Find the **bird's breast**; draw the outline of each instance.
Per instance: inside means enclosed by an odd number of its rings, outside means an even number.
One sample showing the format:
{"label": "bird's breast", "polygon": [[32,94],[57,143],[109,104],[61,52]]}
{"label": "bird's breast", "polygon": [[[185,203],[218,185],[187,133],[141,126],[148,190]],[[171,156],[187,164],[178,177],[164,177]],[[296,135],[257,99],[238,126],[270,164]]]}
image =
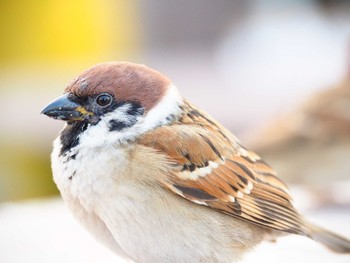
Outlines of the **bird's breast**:
{"label": "bird's breast", "polygon": [[59,138],[57,138],[54,143],[53,151],[51,156],[52,162],[52,167],[54,180],[61,193],[62,197],[67,200],[67,198],[77,198],[86,210],[93,210],[96,203],[96,199],[104,195],[108,195],[108,192],[116,178],[125,171],[128,167],[129,162],[128,157],[128,149],[121,147],[115,147],[111,145],[103,147],[90,148],[80,144],[73,148],[68,152],[62,155],[60,150],[62,146]]}

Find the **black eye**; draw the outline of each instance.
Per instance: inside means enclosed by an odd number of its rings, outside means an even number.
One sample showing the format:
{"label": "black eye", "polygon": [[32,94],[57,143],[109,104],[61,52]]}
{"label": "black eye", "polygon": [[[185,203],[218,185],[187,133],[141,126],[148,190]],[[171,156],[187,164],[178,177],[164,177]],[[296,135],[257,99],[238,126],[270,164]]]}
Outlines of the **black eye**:
{"label": "black eye", "polygon": [[101,106],[105,106],[109,105],[112,101],[112,96],[109,94],[100,94],[96,99],[97,104]]}

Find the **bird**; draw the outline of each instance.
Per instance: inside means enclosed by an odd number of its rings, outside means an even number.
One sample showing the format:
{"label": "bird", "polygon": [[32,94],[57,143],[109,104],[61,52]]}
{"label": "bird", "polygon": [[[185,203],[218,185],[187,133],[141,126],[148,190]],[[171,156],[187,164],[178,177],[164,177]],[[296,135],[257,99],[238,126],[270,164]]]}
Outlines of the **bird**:
{"label": "bird", "polygon": [[183,98],[174,83],[163,74],[144,65],[128,62],[105,62],[94,66],[84,71],[69,83],[63,94],[44,108],[41,112],[51,118],[65,121],[64,127],[54,142],[51,157],[53,177],[63,199],[74,216],[102,243],[120,256],[136,262],[238,262],[250,250],[263,240],[271,240],[289,234],[296,234],[310,238],[339,253],[350,253],[350,240],[310,223],[294,208],[288,188],[277,176],[275,171],[255,153],[244,147],[232,133],[212,117]]}

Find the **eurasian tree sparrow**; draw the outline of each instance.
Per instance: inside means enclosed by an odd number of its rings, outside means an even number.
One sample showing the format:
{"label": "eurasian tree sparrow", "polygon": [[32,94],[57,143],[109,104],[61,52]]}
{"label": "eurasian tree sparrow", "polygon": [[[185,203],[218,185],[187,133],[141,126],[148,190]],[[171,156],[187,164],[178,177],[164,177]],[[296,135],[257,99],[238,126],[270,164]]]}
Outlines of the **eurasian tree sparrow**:
{"label": "eurasian tree sparrow", "polygon": [[100,64],[85,71],[70,83],[62,96],[47,106],[42,112],[49,117],[66,121],[66,125],[54,143],[52,155],[52,167],[54,179],[65,201],[75,216],[96,237],[118,254],[139,262],[231,262],[239,260],[243,254],[264,239],[277,237],[289,233],[302,235],[320,242],[337,252],[350,253],[350,241],[337,235],[308,223],[293,207],[287,187],[276,176],[275,172],[259,156],[243,147],[234,135],[206,113],[182,98],[170,80],[160,73],[142,65],[112,62]]}

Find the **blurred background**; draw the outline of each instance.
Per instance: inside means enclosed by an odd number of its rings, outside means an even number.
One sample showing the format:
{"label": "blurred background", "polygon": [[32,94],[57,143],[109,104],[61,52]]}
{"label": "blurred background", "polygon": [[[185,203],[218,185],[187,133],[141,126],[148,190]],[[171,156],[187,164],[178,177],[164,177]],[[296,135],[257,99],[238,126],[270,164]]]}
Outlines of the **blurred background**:
{"label": "blurred background", "polygon": [[305,186],[314,203],[335,205],[345,207],[349,212],[350,202],[350,167],[349,163],[350,141],[350,1],[322,0],[217,0],[179,0],[175,1],[137,0],[61,0],[33,1],[3,0],[0,4],[0,128],[0,204],[0,221],[7,205],[21,205],[23,201],[59,195],[52,180],[49,156],[53,140],[63,126],[62,122],[52,120],[40,114],[41,109],[52,100],[62,93],[68,82],[84,69],[102,61],[125,60],[145,64],[166,74],[177,86],[185,97],[214,116],[238,136],[243,144],[261,154],[277,171],[280,177],[289,183]]}

